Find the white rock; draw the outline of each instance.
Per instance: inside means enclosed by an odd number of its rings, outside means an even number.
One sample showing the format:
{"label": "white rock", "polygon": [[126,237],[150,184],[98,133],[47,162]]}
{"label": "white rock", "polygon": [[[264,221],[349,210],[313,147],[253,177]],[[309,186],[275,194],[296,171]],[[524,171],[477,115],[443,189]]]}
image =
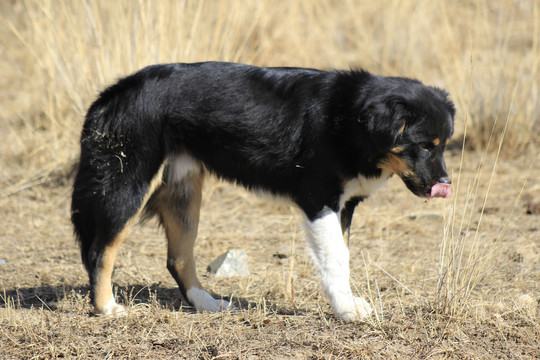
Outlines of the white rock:
{"label": "white rock", "polygon": [[212,262],[208,267],[208,271],[216,276],[221,277],[246,276],[250,275],[248,263],[248,258],[246,254],[243,250],[237,249],[232,249],[221,255]]}

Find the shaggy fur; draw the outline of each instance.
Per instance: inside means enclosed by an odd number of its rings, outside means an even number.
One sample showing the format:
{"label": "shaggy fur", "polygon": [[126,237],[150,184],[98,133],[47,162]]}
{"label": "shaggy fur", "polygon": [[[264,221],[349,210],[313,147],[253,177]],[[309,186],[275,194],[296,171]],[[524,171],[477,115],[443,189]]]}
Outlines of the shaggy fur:
{"label": "shaggy fur", "polygon": [[291,199],[305,214],[309,241],[315,263],[323,279],[323,287],[336,314],[347,320],[360,318],[368,313],[369,304],[353,300],[348,283],[348,252],[341,236],[350,225],[355,206],[381,186],[394,173],[400,176],[411,191],[421,197],[429,196],[435,184],[449,184],[442,153],[453,131],[454,107],[445,91],[405,78],[375,76],[365,71],[327,71],[299,68],[264,68],[232,63],[207,62],[192,64],[169,64],[149,66],[106,89],[92,105],[87,114],[81,137],[81,159],[72,197],[72,220],[81,249],[82,259],[89,276],[96,313],[105,315],[122,311],[122,307],[113,301],[110,281],[116,252],[128,226],[145,205],[147,214],[159,216],[167,235],[169,247],[167,266],[188,301],[200,310],[219,310],[230,305],[226,302],[209,297],[200,284],[194,270],[193,247],[197,232],[202,182],[205,173],[209,172],[250,189],[260,190]]}

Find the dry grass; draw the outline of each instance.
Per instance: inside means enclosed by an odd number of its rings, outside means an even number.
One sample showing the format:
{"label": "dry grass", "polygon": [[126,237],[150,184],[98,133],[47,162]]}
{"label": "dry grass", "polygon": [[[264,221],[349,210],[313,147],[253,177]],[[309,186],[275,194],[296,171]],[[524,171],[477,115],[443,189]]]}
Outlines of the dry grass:
{"label": "dry grass", "polygon": [[[386,190],[360,206],[354,220],[351,246],[353,283],[357,292],[371,298],[377,310],[376,316],[364,323],[346,324],[334,318],[320,290],[319,282],[305,250],[297,211],[288,205],[271,203],[212,179],[205,188],[199,240],[196,249],[199,271],[206,286],[214,293],[230,297],[243,307],[239,312],[220,314],[197,314],[182,304],[176,285],[165,269],[166,249],[164,237],[155,224],[134,229],[119,253],[114,280],[119,300],[129,306],[129,315],[115,319],[102,319],[89,316],[87,280],[71,235],[68,212],[69,188],[61,186],[31,188],[1,202],[2,215],[8,225],[0,238],[7,263],[1,266],[0,349],[11,358],[35,357],[126,358],[315,358],[494,358],[538,358],[540,331],[538,302],[540,250],[538,246],[538,215],[526,215],[523,202],[519,201],[510,222],[506,223],[525,180],[525,174],[514,176],[527,162],[499,162],[486,205],[479,199],[474,205],[465,194],[458,194],[455,205],[446,205],[441,201],[422,202],[404,190],[400,181],[393,179]],[[206,265],[226,249],[242,247],[249,256],[252,276],[240,279],[220,280],[206,275]],[[460,174],[464,184],[477,180],[477,194],[486,194],[495,158],[467,154]],[[441,277],[441,264],[450,266],[446,251],[441,255],[441,238],[456,247],[463,246],[463,261],[451,270],[463,273]],[[460,220],[452,237],[443,237],[444,223],[449,223],[451,206],[454,219],[471,218],[458,234]],[[458,169],[461,156],[457,153],[449,157],[449,166]],[[457,294],[458,301],[444,303],[442,295]],[[283,260],[273,257],[275,253],[288,254]],[[531,177],[540,176],[539,169],[531,169]],[[486,170],[478,173],[477,164],[483,163]],[[461,286],[470,283],[470,291],[465,293]],[[387,273],[405,285],[409,290],[390,278]]]}
{"label": "dry grass", "polygon": [[[12,6],[4,5],[5,53],[10,53],[4,61],[6,84],[17,91],[8,95],[18,105],[2,110],[2,117],[7,119],[14,142],[8,150],[24,158],[25,166],[36,167],[35,171],[54,168],[72,162],[77,151],[76,139],[85,110],[98,91],[118,78],[146,65],[161,62],[216,60],[236,61],[265,65],[291,65],[330,68],[364,67],[376,73],[411,76],[448,89],[457,103],[461,121],[466,115],[471,119],[469,147],[482,149],[486,144],[493,124],[510,113],[512,120],[507,131],[504,152],[511,155],[517,152],[538,150],[540,105],[537,100],[540,83],[540,7],[535,0],[487,2],[445,1],[320,1],[304,0],[292,2],[252,1],[160,1],[158,5],[153,1],[45,1],[25,0]],[[501,126],[496,126],[493,143],[498,145]]]}
{"label": "dry grass", "polygon": [[[540,7],[535,0],[514,1],[323,1],[303,0],[291,2],[253,1],[28,1],[0,3],[0,135],[0,214],[2,218],[0,279],[0,352],[4,358],[269,358],[540,358],[539,286],[540,282],[540,230],[538,214],[526,215],[522,196],[534,205],[540,202],[538,180],[540,56]],[[127,316],[109,320],[89,317],[87,281],[69,225],[70,170],[77,156],[77,142],[84,112],[99,90],[119,77],[150,63],[203,60],[239,61],[261,65],[287,65],[332,68],[363,67],[379,74],[411,76],[448,89],[458,106],[457,138],[466,138],[463,146],[449,152],[448,166],[454,170],[454,194],[452,203],[418,201],[396,180],[356,211],[351,238],[353,284],[359,294],[369,297],[377,311],[369,321],[348,325],[332,317],[305,250],[297,210],[286,204],[273,205],[211,178],[205,189],[199,240],[196,251],[201,275],[211,260],[229,248],[242,247],[250,256],[252,277],[222,281],[205,275],[203,281],[214,293],[233,297],[243,310],[225,314],[197,314],[182,304],[174,282],[166,272],[163,234],[153,225],[134,230],[120,251],[114,280],[119,299],[131,309]],[[271,256],[278,252],[288,256],[282,259]]]}

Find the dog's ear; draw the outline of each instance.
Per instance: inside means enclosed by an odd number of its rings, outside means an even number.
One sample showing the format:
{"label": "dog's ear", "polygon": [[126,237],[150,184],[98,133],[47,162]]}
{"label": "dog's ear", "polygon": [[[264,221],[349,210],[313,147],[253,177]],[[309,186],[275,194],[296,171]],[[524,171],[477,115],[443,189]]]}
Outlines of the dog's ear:
{"label": "dog's ear", "polygon": [[377,151],[381,153],[385,153],[392,149],[398,137],[404,132],[407,112],[404,99],[391,98],[384,101],[378,102],[369,106],[368,129],[371,139]]}

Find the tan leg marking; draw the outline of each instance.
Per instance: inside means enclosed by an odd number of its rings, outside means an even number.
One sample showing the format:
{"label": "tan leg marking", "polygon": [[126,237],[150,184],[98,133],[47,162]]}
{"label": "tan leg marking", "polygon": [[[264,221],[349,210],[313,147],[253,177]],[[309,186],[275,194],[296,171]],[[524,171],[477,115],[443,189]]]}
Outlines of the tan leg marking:
{"label": "tan leg marking", "polygon": [[167,205],[163,206],[160,210],[162,221],[166,231],[168,243],[168,267],[173,269],[176,274],[175,280],[183,285],[186,290],[195,286],[201,288],[202,287],[196,275],[194,255],[193,250],[198,231],[198,227],[202,194],[202,175],[188,175],[184,180],[184,194],[181,204]]}
{"label": "tan leg marking", "polygon": [[171,191],[180,191],[180,195],[175,192],[175,196],[168,196],[168,199],[177,199],[176,204],[164,199],[158,205],[162,223],[165,229],[168,241],[168,247],[167,268],[175,279],[187,300],[199,311],[221,311],[229,307],[229,302],[222,300],[214,299],[202,286],[197,276],[194,255],[194,246],[197,235],[202,194],[202,187],[203,177],[200,172],[187,174],[178,184],[166,185],[161,189],[162,193],[158,197],[165,195]]}
{"label": "tan leg marking", "polygon": [[123,241],[126,235],[129,230],[129,226],[132,221],[130,220],[123,229],[105,248],[102,254],[100,261],[97,265],[94,291],[95,313],[99,316],[113,315],[124,311],[124,308],[116,303],[112,291],[112,284],[111,279],[117,252],[120,245]]}
{"label": "tan leg marking", "polygon": [[95,314],[101,316],[114,315],[125,311],[124,307],[116,303],[112,290],[112,275],[116,256],[119,248],[128,233],[131,226],[134,221],[140,214],[153,191],[162,182],[162,176],[163,166],[154,177],[149,187],[149,190],[143,200],[142,205],[134,216],[130,219],[119,233],[104,249],[101,259],[96,268],[96,274],[94,290]]}

